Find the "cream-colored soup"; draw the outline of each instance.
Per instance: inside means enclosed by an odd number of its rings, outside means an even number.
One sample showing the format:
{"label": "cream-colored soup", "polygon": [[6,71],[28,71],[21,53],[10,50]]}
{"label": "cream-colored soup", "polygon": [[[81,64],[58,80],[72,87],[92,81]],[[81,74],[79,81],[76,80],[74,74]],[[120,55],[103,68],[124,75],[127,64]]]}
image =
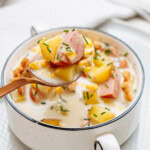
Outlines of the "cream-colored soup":
{"label": "cream-colored soup", "polygon": [[[137,83],[137,79],[133,65],[128,59],[127,54],[122,54],[118,57],[110,55],[109,56],[110,50],[114,48],[112,46],[100,41],[98,41],[101,47],[97,48],[97,44],[94,44],[89,38],[85,37],[88,41],[89,45],[85,42],[85,49],[83,57],[91,60],[90,69],[79,63],[83,60],[83,58],[76,64],[84,71],[84,76],[80,78],[76,81],[76,84],[72,84],[73,90],[67,86],[61,87],[46,87],[34,84],[30,85],[26,85],[24,89],[21,89],[21,92],[15,91],[12,94],[12,96],[17,105],[20,110],[29,116],[35,119],[43,122],[48,124],[65,127],[82,127],[94,125],[107,121],[119,115],[122,111],[128,107],[134,98],[136,91]],[[98,64],[94,62],[94,58],[97,61],[99,58],[103,64],[95,69],[105,66],[107,67],[113,64],[113,68],[116,68],[120,73],[119,84],[119,91],[116,97],[106,96],[106,98],[100,96],[101,92],[100,87],[102,84],[106,86],[106,90],[110,88],[106,83],[110,80],[114,80],[113,73],[112,73],[115,69],[110,71],[111,73],[108,79],[99,83],[91,78],[96,76],[91,73],[93,68]],[[20,59],[14,68],[14,70],[17,70],[20,65],[20,62],[25,58],[33,61],[26,65],[30,67],[34,70],[38,72],[40,76],[53,79],[53,78],[60,79],[60,78],[56,76],[52,68],[46,65],[41,52],[41,48],[37,43],[32,49],[28,50],[26,54]],[[132,77],[132,81],[124,81],[126,80],[122,73],[126,71]],[[125,67],[120,65],[122,60],[126,61]],[[35,62],[33,59],[38,55],[39,58],[41,59]],[[23,75],[16,75],[16,72],[14,74],[14,78],[22,77]],[[88,100],[93,99],[93,104],[88,104]],[[103,52],[101,49],[107,50]],[[35,69],[34,67],[39,67]],[[64,32],[62,37],[63,39]],[[40,96],[37,94],[41,94]],[[21,74],[23,73],[20,71]]]}

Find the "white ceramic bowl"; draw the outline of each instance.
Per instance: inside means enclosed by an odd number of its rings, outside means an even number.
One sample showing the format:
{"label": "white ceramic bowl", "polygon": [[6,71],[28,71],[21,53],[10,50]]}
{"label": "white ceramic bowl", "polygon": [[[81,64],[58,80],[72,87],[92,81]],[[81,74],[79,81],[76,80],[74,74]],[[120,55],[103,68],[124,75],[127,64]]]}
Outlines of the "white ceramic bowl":
{"label": "white ceramic bowl", "polygon": [[[52,150],[92,150],[96,149],[107,150],[119,150],[122,143],[123,143],[129,138],[136,128],[138,124],[139,115],[139,111],[140,101],[144,86],[144,72],[143,67],[140,60],[134,51],[126,44],[119,39],[113,36],[106,33],[89,29],[78,28],[79,32],[82,33],[95,40],[102,40],[114,46],[119,48],[123,53],[127,52],[129,53],[128,57],[131,62],[135,64],[135,68],[138,79],[137,95],[130,106],[126,109],[119,115],[113,119],[107,122],[94,126],[87,127],[83,128],[67,128],[57,127],[45,124],[42,123],[28,116],[19,110],[9,95],[6,96],[6,105],[7,109],[10,128],[19,139],[28,146],[33,149],[40,150],[42,149],[47,150],[51,149]],[[44,36],[48,38],[60,33],[65,29],[63,28],[59,29],[54,29],[46,31],[26,40],[17,47],[12,53],[7,60],[4,66],[2,74],[2,84],[3,86],[7,84],[13,67],[16,63],[20,56],[30,48],[36,44],[36,42]]]}

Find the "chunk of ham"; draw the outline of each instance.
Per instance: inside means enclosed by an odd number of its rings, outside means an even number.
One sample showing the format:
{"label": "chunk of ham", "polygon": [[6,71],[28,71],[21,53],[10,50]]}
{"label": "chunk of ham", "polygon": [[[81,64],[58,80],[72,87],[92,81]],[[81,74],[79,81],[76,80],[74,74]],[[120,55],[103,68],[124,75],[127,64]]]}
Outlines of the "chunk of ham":
{"label": "chunk of ham", "polygon": [[[56,56],[55,63],[53,64],[58,65],[68,65],[73,64],[77,62],[82,58],[84,52],[85,44],[84,46],[84,41],[80,34],[79,34],[76,29],[75,31],[70,30],[69,32],[65,34],[61,43],[58,49]],[[67,56],[64,50],[63,52],[62,49],[67,49],[65,48],[70,47],[76,54],[76,55],[73,60],[70,60]],[[68,45],[65,45],[66,43]],[[64,42],[65,44],[63,44]]]}
{"label": "chunk of ham", "polygon": [[107,52],[105,53],[108,54],[110,56],[116,57],[120,57],[122,54],[119,52],[120,51],[113,47],[104,47],[106,48],[101,48],[102,53],[103,52]]}
{"label": "chunk of ham", "polygon": [[29,90],[30,97],[33,102],[38,103],[43,100],[46,96],[45,97],[44,93],[40,92],[40,90],[38,88],[30,87],[30,92]]}
{"label": "chunk of ham", "polygon": [[120,68],[127,68],[128,67],[128,63],[126,59],[124,59],[120,61]]}
{"label": "chunk of ham", "polygon": [[114,72],[113,70],[112,77],[110,77],[110,79],[104,83],[100,85],[100,97],[103,98],[111,98],[116,99],[118,97],[120,89],[120,74],[119,70],[115,70]]}

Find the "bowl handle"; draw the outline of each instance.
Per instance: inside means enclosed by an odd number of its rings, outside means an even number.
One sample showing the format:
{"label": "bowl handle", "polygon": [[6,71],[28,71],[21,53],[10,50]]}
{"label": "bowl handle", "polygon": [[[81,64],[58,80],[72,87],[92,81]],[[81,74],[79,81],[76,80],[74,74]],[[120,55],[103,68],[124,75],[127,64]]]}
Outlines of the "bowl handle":
{"label": "bowl handle", "polygon": [[117,141],[117,140],[114,135],[110,134],[106,134],[102,135],[98,137],[97,138],[94,144],[94,150],[120,150],[120,147]]}

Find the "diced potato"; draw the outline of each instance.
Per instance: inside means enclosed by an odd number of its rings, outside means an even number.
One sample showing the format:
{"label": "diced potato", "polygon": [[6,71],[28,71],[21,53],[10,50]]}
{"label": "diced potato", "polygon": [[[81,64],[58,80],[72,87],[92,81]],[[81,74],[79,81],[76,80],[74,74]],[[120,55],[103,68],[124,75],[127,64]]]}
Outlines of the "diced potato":
{"label": "diced potato", "polygon": [[76,72],[76,65],[72,65],[68,66],[62,67],[57,68],[54,72],[55,75],[63,80],[68,81],[72,81],[74,78],[74,76]]}
{"label": "diced potato", "polygon": [[80,67],[84,67],[82,66],[87,67],[88,67],[92,65],[92,61],[91,63],[89,59],[81,59],[83,60],[79,61],[78,66]]}
{"label": "diced potato", "polygon": [[29,68],[33,69],[34,70],[39,70],[40,69],[39,64],[39,62],[34,62],[29,64]]}
{"label": "diced potato", "polygon": [[102,43],[99,41],[94,41],[94,46],[96,50],[99,49],[103,48],[102,47]]}
{"label": "diced potato", "polygon": [[46,95],[51,91],[52,87],[44,86],[42,85],[32,84],[32,87],[40,89],[39,90],[39,91]]}
{"label": "diced potato", "polygon": [[[39,44],[41,49],[42,55],[44,59],[50,61],[54,62],[56,54],[58,47],[60,44],[62,40],[61,36],[56,36],[46,41],[45,37],[41,40]],[[42,44],[45,43],[47,44]]]}
{"label": "diced potato", "polygon": [[[85,47],[92,47],[93,45],[92,39],[91,41],[89,38],[85,37],[87,41],[87,42],[84,40]],[[87,43],[88,41],[88,45]]]}
{"label": "diced potato", "polygon": [[44,119],[40,121],[43,122],[43,123],[56,126],[60,126],[60,120],[56,119],[52,119],[46,118],[48,119]]}
{"label": "diced potato", "polygon": [[62,94],[63,90],[64,89],[60,86],[61,87],[56,87],[55,89],[57,94]]}
{"label": "diced potato", "polygon": [[98,68],[94,67],[94,69],[90,72],[90,76],[91,76],[93,82],[100,83],[102,83],[106,81],[110,78],[111,75],[112,65],[104,65]]}
{"label": "diced potato", "polygon": [[96,84],[90,84],[86,85],[86,88],[90,90],[96,91],[98,89],[98,85]]}
{"label": "diced potato", "polygon": [[66,51],[66,56],[71,60],[72,60],[77,56],[75,52],[73,50],[72,52],[68,51],[70,52]]}
{"label": "diced potato", "polygon": [[114,118],[116,115],[112,112],[105,108],[94,105],[94,107],[93,105],[88,114],[88,115],[90,119],[91,123],[95,125],[98,124],[108,121]]}
{"label": "diced potato", "polygon": [[90,71],[91,69],[92,71],[92,67],[87,67],[83,69],[84,73],[86,73]]}
{"label": "diced potato", "polygon": [[53,73],[51,73],[50,76],[52,78],[54,78],[55,77]]}
{"label": "diced potato", "polygon": [[45,60],[44,60],[40,62],[40,64],[42,68],[46,68],[48,66],[48,62]]}
{"label": "diced potato", "polygon": [[96,92],[92,91],[83,91],[83,99],[84,99],[86,104],[99,104],[99,98]]}
{"label": "diced potato", "polygon": [[11,93],[13,94],[11,94],[13,98],[16,103],[25,101],[26,99],[25,95],[21,95],[17,93],[19,92],[15,91],[13,92]]}
{"label": "diced potato", "polygon": [[92,47],[89,47],[85,48],[83,56],[85,58],[87,58],[94,55],[95,51],[94,53],[94,48]]}
{"label": "diced potato", "polygon": [[101,59],[97,59],[95,57],[93,61],[96,66],[99,67],[103,65],[104,65],[104,63]]}

